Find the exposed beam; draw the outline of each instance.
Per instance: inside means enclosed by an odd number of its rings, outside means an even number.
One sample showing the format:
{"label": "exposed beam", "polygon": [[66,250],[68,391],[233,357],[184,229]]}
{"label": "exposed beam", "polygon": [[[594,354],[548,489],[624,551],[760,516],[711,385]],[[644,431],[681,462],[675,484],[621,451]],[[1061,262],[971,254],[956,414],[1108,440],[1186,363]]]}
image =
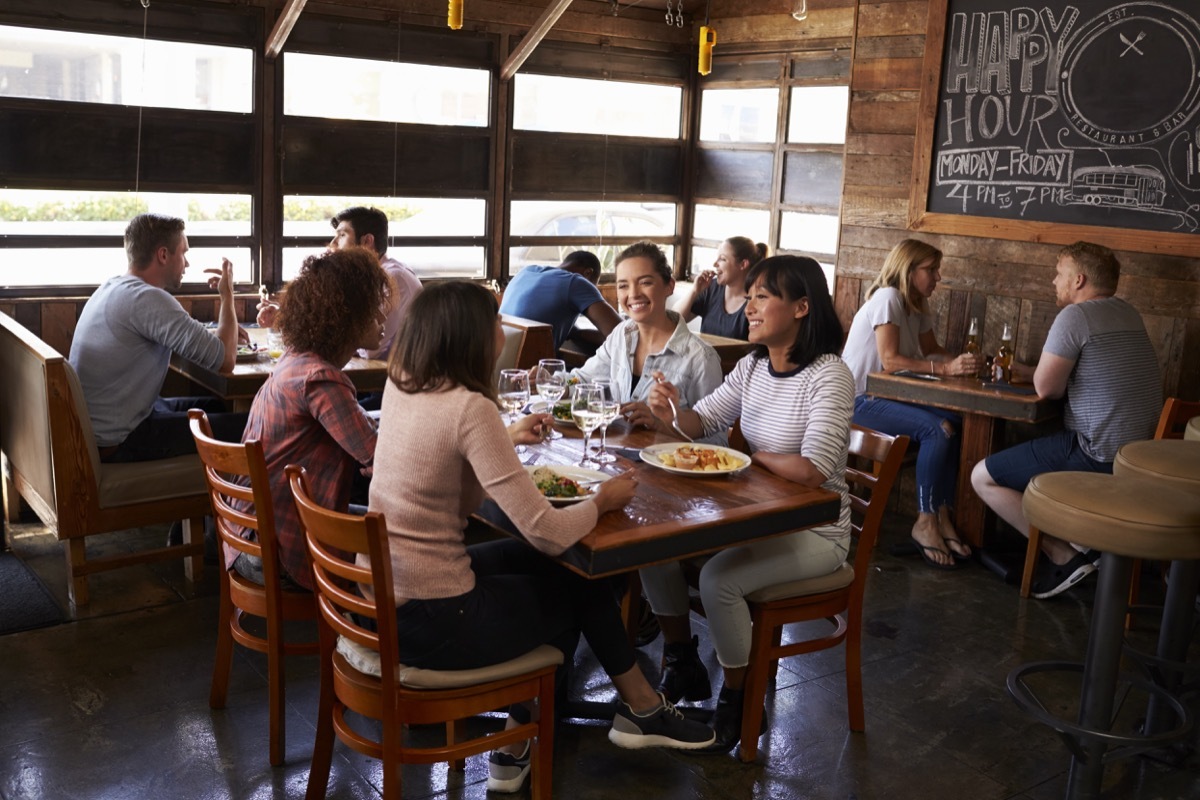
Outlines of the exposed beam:
{"label": "exposed beam", "polygon": [[524,62],[528,58],[571,3],[573,0],[554,0],[551,4],[522,40],[518,46],[503,64],[500,76],[501,80],[509,80],[519,69]]}
{"label": "exposed beam", "polygon": [[275,24],[267,40],[265,51],[266,58],[273,59],[277,57],[282,50],[287,39],[293,27],[306,4],[307,0],[288,0],[287,4],[282,11]]}

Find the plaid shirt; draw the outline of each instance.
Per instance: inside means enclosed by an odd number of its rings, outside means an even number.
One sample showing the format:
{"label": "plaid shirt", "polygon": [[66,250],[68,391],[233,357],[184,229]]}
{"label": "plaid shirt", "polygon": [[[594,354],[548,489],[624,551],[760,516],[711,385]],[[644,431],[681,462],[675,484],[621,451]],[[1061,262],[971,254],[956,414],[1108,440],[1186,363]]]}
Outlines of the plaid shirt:
{"label": "plaid shirt", "polygon": [[283,356],[254,399],[242,440],[259,439],[263,444],[270,481],[281,562],[287,575],[304,587],[312,589],[312,575],[299,518],[284,470],[286,465],[296,463],[306,467],[313,499],[326,508],[346,510],[356,469],[373,462],[377,438],[375,426],[357,402],[353,385],[341,369],[311,353],[287,353]]}

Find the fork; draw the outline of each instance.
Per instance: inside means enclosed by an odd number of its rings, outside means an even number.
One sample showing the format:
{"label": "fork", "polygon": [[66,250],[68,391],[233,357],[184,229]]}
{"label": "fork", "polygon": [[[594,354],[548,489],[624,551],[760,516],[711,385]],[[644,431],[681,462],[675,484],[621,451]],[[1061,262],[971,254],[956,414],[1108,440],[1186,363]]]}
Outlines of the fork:
{"label": "fork", "polygon": [[694,439],[684,432],[678,424],[678,410],[672,399],[668,395],[667,400],[671,408],[673,416],[672,425],[675,431],[689,442],[694,442]]}

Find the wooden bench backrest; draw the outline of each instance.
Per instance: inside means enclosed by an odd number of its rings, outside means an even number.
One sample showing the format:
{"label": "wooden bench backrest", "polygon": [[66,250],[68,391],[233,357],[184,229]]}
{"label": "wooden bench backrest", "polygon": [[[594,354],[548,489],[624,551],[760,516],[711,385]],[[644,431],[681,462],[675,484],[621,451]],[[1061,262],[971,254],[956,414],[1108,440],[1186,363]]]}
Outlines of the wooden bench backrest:
{"label": "wooden bench backrest", "polygon": [[537,365],[542,358],[556,358],[555,352],[552,325],[509,315],[501,314],[501,324],[505,334],[505,345],[497,360],[497,370],[509,368],[528,369]]}

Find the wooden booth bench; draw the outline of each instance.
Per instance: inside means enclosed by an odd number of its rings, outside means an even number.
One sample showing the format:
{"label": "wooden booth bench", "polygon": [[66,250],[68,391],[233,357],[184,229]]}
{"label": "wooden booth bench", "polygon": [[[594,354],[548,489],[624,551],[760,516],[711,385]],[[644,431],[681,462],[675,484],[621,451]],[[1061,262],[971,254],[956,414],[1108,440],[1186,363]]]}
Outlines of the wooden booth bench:
{"label": "wooden booth bench", "polygon": [[[5,313],[0,313],[0,452],[3,456],[5,522],[17,522],[22,498],[63,544],[68,570],[68,592],[75,606],[87,605],[89,574],[144,563],[183,557],[187,580],[198,580],[203,568],[203,518],[211,509],[200,460],[194,455],[131,464],[102,464],[77,376],[67,359]],[[183,544],[87,558],[86,536],[183,520]]]}

